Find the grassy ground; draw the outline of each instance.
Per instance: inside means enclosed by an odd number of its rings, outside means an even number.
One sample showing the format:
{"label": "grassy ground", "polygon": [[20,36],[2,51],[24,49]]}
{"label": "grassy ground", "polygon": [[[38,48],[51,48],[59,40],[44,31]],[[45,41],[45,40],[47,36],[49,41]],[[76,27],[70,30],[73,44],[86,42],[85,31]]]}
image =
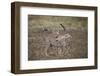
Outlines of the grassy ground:
{"label": "grassy ground", "polygon": [[[29,15],[28,18],[29,18],[28,21],[29,19],[28,28],[28,59],[31,60],[42,60],[59,59],[71,59],[82,58],[86,58],[88,57],[87,53],[88,55],[87,47],[88,49],[87,44],[88,46],[87,39],[87,18],[83,17],[71,17],[55,16],[43,16]],[[55,37],[58,31],[59,31],[59,36],[63,36],[63,35],[67,34],[71,35],[71,37],[69,41],[67,40],[65,40],[66,45],[65,47],[59,46],[57,45],[61,45],[55,41],[53,42],[56,43],[56,46],[49,46],[47,50],[45,52],[45,49],[49,43],[45,41],[47,40],[46,39],[52,38]],[[62,24],[64,26],[65,30],[64,32],[64,29],[59,25]],[[48,55],[45,54],[47,53]]]}

